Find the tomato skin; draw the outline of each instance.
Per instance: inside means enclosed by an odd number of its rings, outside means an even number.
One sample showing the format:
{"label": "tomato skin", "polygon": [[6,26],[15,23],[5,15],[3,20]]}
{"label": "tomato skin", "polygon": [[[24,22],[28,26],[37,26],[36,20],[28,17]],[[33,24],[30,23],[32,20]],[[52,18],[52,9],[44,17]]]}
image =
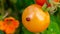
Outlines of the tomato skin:
{"label": "tomato skin", "polygon": [[36,4],[43,6],[44,4],[45,2],[46,4],[46,0],[35,0]]}
{"label": "tomato skin", "polygon": [[[48,12],[44,12],[41,8],[42,7],[36,4],[32,4],[34,5],[31,5],[26,8],[25,9],[22,15],[22,22],[25,28],[31,32],[36,32],[34,33],[38,32],[42,32],[43,31],[49,26],[50,22],[50,17]],[[28,18],[29,18],[29,21],[25,19]]]}

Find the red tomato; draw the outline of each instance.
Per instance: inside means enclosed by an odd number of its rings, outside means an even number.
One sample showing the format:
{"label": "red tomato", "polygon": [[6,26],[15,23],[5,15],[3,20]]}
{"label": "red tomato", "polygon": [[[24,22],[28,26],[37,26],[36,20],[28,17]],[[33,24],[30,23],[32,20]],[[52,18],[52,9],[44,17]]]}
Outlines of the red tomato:
{"label": "red tomato", "polygon": [[51,6],[50,2],[49,4],[47,0],[35,0],[35,1],[38,5],[43,6],[45,2],[46,3],[48,8],[49,7]]}
{"label": "red tomato", "polygon": [[46,0],[35,0],[35,2],[39,5],[43,6],[44,4],[45,2],[46,4]]}

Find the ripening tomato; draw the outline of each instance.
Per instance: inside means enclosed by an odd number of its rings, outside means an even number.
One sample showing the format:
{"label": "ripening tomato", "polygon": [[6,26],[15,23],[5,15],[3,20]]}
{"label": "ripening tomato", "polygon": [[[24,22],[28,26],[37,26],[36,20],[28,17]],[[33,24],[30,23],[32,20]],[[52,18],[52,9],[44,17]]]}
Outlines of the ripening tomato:
{"label": "ripening tomato", "polygon": [[43,6],[44,4],[45,2],[46,4],[46,0],[35,0],[35,2],[39,5]]}
{"label": "ripening tomato", "polygon": [[42,32],[43,31],[49,26],[50,22],[50,17],[48,12],[46,10],[45,12],[40,8],[42,7],[36,4],[32,4],[34,5],[31,5],[26,8],[25,9],[22,15],[22,22],[25,27],[26,29],[27,27],[27,30],[31,31],[29,32],[34,32],[34,33],[38,32]]}
{"label": "ripening tomato", "polygon": [[41,5],[39,6],[43,6],[46,2],[48,8],[49,7],[52,5],[46,0],[35,0],[36,4]]}

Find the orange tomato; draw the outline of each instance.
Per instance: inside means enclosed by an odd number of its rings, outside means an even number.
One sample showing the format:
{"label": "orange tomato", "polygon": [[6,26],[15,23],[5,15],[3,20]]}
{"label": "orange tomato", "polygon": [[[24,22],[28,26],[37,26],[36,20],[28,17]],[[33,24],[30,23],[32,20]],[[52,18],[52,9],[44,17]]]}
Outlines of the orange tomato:
{"label": "orange tomato", "polygon": [[48,12],[46,10],[45,12],[42,10],[40,5],[34,4],[32,5],[31,5],[26,8],[25,9],[22,15],[22,22],[25,27],[25,29],[26,27],[28,31],[29,30],[31,32],[42,32],[43,31],[49,26],[50,22],[50,16]]}
{"label": "orange tomato", "polygon": [[46,3],[47,0],[35,0],[36,4],[40,5],[41,6],[45,5],[43,4]]}

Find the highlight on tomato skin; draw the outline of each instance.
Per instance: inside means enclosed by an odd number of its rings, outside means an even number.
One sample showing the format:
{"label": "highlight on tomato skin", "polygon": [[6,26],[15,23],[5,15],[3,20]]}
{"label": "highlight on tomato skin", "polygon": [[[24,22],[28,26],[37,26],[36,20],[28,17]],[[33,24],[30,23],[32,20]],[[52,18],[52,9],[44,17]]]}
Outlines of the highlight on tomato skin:
{"label": "highlight on tomato skin", "polygon": [[[24,9],[22,16],[22,23],[26,29],[30,31],[30,32],[34,32],[34,33],[38,32],[42,32],[42,31],[46,30],[46,27],[47,29],[50,23],[50,16],[48,12],[49,11],[43,11],[40,5],[34,4],[31,5]],[[28,21],[25,19],[27,18],[29,17],[30,20]]]}

